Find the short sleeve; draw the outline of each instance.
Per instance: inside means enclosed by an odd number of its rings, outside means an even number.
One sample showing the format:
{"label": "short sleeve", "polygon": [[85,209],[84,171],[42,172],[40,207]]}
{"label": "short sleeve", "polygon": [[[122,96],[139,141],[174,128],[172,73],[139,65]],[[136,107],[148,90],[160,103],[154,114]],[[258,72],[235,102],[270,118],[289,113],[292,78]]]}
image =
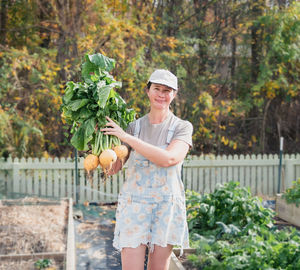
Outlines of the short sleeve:
{"label": "short sleeve", "polygon": [[135,123],[135,121],[130,123],[129,124],[127,127],[126,132],[131,135],[133,135],[134,131]]}
{"label": "short sleeve", "polygon": [[[125,132],[131,135],[135,134],[134,133],[135,125],[135,121],[134,121],[130,123],[129,124],[126,129]],[[122,142],[122,144],[126,145],[129,151],[130,152],[131,152],[131,148],[132,149],[130,145],[126,143]]]}
{"label": "short sleeve", "polygon": [[173,140],[176,139],[181,140],[185,142],[191,147],[193,146],[192,140],[193,128],[192,124],[188,121],[181,120],[176,127],[175,130],[173,138]]}

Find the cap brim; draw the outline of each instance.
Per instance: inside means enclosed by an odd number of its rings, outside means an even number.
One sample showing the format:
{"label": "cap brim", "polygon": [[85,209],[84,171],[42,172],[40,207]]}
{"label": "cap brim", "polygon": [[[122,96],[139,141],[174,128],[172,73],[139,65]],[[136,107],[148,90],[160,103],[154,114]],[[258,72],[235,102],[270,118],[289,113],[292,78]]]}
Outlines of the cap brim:
{"label": "cap brim", "polygon": [[175,90],[178,90],[176,86],[172,85],[168,82],[164,80],[149,80],[148,82],[159,84],[167,86]]}

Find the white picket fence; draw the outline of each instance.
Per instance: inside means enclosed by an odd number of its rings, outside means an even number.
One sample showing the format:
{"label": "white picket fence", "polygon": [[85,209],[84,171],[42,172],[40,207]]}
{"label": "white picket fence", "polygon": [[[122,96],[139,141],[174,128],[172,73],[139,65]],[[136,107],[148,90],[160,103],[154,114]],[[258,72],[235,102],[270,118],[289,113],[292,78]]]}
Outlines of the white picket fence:
{"label": "white picket fence", "polygon": [[[0,160],[0,194],[10,198],[15,198],[23,196],[33,196],[59,198],[72,197],[75,201],[82,202],[86,201],[95,202],[115,202],[120,189],[126,177],[126,167],[116,175],[105,180],[104,179],[100,169],[95,171],[91,183],[83,169],[83,158],[78,158],[78,177],[76,186],[75,167],[75,160],[70,158],[38,159],[23,159],[9,159],[6,161]],[[208,193],[213,191],[218,183],[224,183],[230,181],[239,181],[241,186],[249,187],[253,195],[273,196],[277,193],[279,168],[279,159],[278,155],[228,156],[219,156],[208,155],[199,157],[193,156],[189,156],[185,161],[183,165],[182,176],[185,188],[203,193]],[[283,155],[282,163],[281,184],[281,191],[291,186],[293,181],[300,177],[300,154],[295,155]]]}

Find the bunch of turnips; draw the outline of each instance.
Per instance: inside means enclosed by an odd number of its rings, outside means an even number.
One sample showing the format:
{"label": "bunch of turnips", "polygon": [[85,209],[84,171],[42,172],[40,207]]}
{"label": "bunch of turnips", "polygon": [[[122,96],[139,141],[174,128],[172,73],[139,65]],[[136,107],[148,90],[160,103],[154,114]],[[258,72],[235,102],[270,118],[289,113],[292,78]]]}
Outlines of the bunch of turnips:
{"label": "bunch of turnips", "polygon": [[123,162],[128,154],[128,150],[126,146],[121,144],[121,141],[116,136],[104,134],[101,130],[107,123],[107,116],[120,126],[122,129],[126,129],[129,123],[135,119],[135,111],[129,107],[123,99],[114,89],[121,86],[121,82],[116,81],[113,76],[109,73],[115,66],[115,60],[98,53],[91,55],[86,54],[81,69],[82,82],[76,82],[71,81],[67,82],[65,92],[63,97],[62,116],[68,124],[72,125],[71,132],[72,136],[71,143],[77,150],[85,152],[84,167],[88,174],[96,169],[99,164],[106,175],[118,158]]}

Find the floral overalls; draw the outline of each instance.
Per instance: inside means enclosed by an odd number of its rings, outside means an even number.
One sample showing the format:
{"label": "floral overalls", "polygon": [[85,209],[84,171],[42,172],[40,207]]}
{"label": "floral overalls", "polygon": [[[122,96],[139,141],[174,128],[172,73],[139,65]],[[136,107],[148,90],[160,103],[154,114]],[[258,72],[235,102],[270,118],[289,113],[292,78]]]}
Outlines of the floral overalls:
{"label": "floral overalls", "polygon": [[[166,168],[160,167],[151,162],[141,155],[132,149],[128,162],[128,168],[126,172],[126,180],[119,195],[116,216],[116,224],[113,245],[116,249],[120,250],[124,247],[137,247],[141,244],[149,245],[151,251],[153,252],[154,244],[164,247],[168,244],[181,246],[181,250],[189,246],[188,231],[186,217],[184,186],[181,180],[181,167],[182,163]],[[177,121],[175,121],[173,125],[169,128],[166,140],[166,144],[160,147],[165,149],[171,141],[173,136]],[[137,120],[134,132],[134,136],[138,137],[140,130],[140,121]]]}

